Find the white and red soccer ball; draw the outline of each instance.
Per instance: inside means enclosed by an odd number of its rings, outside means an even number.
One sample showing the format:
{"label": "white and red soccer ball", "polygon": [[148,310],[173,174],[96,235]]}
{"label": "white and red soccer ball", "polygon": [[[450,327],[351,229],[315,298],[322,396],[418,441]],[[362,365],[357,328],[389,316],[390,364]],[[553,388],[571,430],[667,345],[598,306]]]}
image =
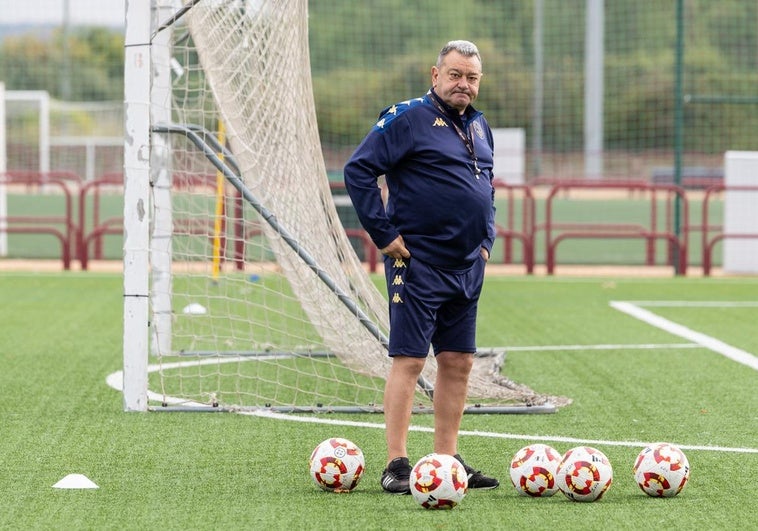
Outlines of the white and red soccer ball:
{"label": "white and red soccer ball", "polygon": [[579,446],[566,451],[557,469],[557,479],[558,487],[565,496],[574,501],[583,502],[592,502],[600,499],[611,486],[613,479],[613,471],[609,460],[600,450],[587,446]]}
{"label": "white and red soccer ball", "polygon": [[311,476],[316,485],[327,491],[336,492],[348,492],[353,490],[358,484],[365,469],[365,461],[363,453],[359,447],[348,439],[333,437],[325,440],[318,444],[311,454],[309,463]]}
{"label": "white and red soccer ball", "polygon": [[559,490],[556,477],[558,466],[562,458],[561,454],[551,446],[537,443],[525,446],[516,452],[511,461],[509,469],[511,481],[514,487],[520,495],[535,497],[550,497]]}
{"label": "white and red soccer ball", "polygon": [[450,455],[433,453],[425,456],[418,461],[412,469],[410,479],[410,487],[411,493],[416,502],[426,509],[452,509],[460,503],[466,494],[468,485],[468,477],[464,467],[457,459]]}
{"label": "white and red soccer ball", "polygon": [[684,453],[676,445],[662,442],[648,445],[639,453],[633,468],[635,480],[643,492],[652,497],[673,497],[680,493],[689,479],[690,469],[688,460]]}

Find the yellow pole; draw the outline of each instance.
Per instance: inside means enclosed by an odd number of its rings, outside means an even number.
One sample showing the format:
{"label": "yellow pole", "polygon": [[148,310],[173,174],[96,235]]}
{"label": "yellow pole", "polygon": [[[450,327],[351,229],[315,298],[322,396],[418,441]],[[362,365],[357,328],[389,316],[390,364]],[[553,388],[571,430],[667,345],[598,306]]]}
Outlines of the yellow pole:
{"label": "yellow pole", "polygon": [[[221,171],[216,171],[216,190],[215,213],[212,252],[212,277],[215,283],[218,279],[220,269],[221,237],[221,233],[223,225],[224,205],[225,177]],[[217,136],[219,144],[223,146],[225,143],[225,128],[223,123],[220,119],[218,122],[218,131]],[[224,158],[223,153],[219,153],[218,156],[223,162]]]}

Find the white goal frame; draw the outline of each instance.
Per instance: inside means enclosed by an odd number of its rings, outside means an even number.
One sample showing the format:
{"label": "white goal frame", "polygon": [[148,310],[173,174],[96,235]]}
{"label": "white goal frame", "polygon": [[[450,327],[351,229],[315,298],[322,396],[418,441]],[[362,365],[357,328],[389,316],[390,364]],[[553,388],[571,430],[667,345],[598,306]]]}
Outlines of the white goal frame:
{"label": "white goal frame", "polygon": [[125,411],[147,411],[148,407],[148,330],[145,326],[149,319],[149,218],[147,214],[149,202],[150,164],[149,157],[150,135],[150,95],[152,75],[151,36],[152,0],[132,0],[126,4],[125,47],[125,81],[124,204],[123,273],[124,277],[123,380],[123,402]]}
{"label": "white goal frame", "polygon": [[[227,44],[228,32],[207,30],[203,16],[220,16],[220,24],[247,22],[247,17],[237,18],[233,7],[214,0],[191,0],[180,7],[174,0],[133,0],[127,3],[125,44],[124,235],[123,243],[124,305],[123,355],[123,404],[126,411],[149,411],[149,359],[154,352],[160,358],[188,354],[195,357],[222,356],[273,358],[281,355],[310,364],[302,378],[316,378],[318,389],[310,393],[309,383],[300,385],[301,372],[295,367],[297,383],[284,385],[313,397],[306,411],[320,412],[319,397],[336,400],[322,410],[351,412],[380,411],[373,400],[358,405],[355,393],[346,398],[331,394],[330,383],[352,385],[359,379],[370,380],[365,389],[376,396],[390,364],[386,355],[388,319],[385,302],[357,259],[338,218],[326,177],[315,122],[310,77],[295,79],[293,92],[300,106],[280,106],[284,109],[295,109],[296,116],[281,110],[277,141],[256,138],[267,126],[249,125],[256,112],[236,98],[262,86],[242,84],[259,81],[256,68],[268,68],[273,60],[287,72],[308,73],[306,0],[292,0],[289,5],[252,1],[253,15],[265,23],[260,33],[234,33]],[[206,351],[193,330],[189,335],[192,347],[171,338],[187,311],[175,310],[172,259],[182,252],[171,242],[181,215],[173,213],[172,183],[186,160],[171,168],[184,143],[195,143],[194,152],[217,169],[216,181],[236,188],[241,202],[252,207],[280,271],[271,274],[290,283],[270,290],[285,302],[297,301],[301,308],[281,309],[275,300],[274,315],[314,326],[320,339],[315,340],[297,328],[285,330],[297,344],[284,343],[286,351],[242,351],[216,343]],[[229,122],[231,153],[198,125],[174,123],[172,73],[180,78],[171,49],[173,25],[199,3],[200,7],[185,18],[220,114],[218,121]],[[499,375],[503,354],[483,355],[485,367],[471,374],[470,387],[489,403],[471,406],[474,413],[548,413],[556,410],[544,397]],[[270,22],[278,31],[279,45],[288,40],[300,45],[290,53],[233,69],[233,76],[220,69],[220,63],[238,64],[223,54],[241,55],[233,59],[246,62],[250,56],[248,37],[260,34],[264,42]],[[437,364],[431,355],[418,382],[418,395],[431,403]],[[202,395],[206,407],[219,407],[215,391],[202,388],[188,396]],[[249,406],[230,403],[230,409],[272,407],[262,394],[253,394],[262,404]],[[298,411],[302,406],[277,398],[275,408]],[[276,161],[302,157],[303,161],[284,170]],[[229,339],[250,345],[249,330]],[[262,381],[263,385],[280,385],[278,365],[276,378]],[[187,396],[177,402],[194,408],[197,403]],[[235,292],[224,300],[249,302]],[[220,36],[220,44],[209,49],[209,38]],[[231,319],[233,311],[221,311],[221,319]],[[326,367],[330,374],[324,381],[319,367]],[[256,198],[260,192],[267,196],[265,205]],[[237,317],[236,323],[251,319],[248,314]],[[162,390],[164,408],[171,396]],[[204,331],[206,337],[216,338],[216,331]],[[280,17],[286,6],[292,18]],[[258,380],[238,372],[234,377]],[[253,346],[266,345],[266,335]],[[269,328],[267,320],[255,332]],[[229,375],[219,373],[210,377],[220,379]],[[207,265],[209,254],[200,255]],[[303,207],[293,213],[289,206]],[[346,370],[347,382],[339,379]],[[258,306],[270,311],[268,303]],[[295,40],[290,29],[298,32]]]}

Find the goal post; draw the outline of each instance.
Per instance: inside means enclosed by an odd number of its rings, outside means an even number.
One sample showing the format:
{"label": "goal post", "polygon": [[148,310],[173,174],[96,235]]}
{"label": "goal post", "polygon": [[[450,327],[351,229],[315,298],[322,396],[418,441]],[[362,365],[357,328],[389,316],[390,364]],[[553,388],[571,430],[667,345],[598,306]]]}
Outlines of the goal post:
{"label": "goal post", "polygon": [[152,72],[150,45],[151,0],[140,0],[127,3],[125,38],[125,74],[126,78],[124,96],[125,103],[124,160],[124,229],[123,252],[124,289],[123,364],[123,393],[124,409],[128,411],[145,411],[148,407],[148,335],[149,307],[148,303],[149,287],[148,277],[149,265],[149,219],[148,214],[150,173],[150,165],[147,156],[150,146],[150,91]]}
{"label": "goal post", "polygon": [[[390,364],[386,349],[389,318],[386,300],[358,258],[337,213],[321,149],[311,83],[308,38],[308,4],[306,0],[192,0],[177,12],[170,0],[141,0],[127,4],[127,26],[124,260],[124,407],[130,411],[179,408],[270,409],[281,411],[380,411],[385,378]],[[479,412],[531,408],[532,413],[553,411],[548,399],[499,375],[502,353],[479,357],[471,381],[471,398]],[[431,356],[418,384],[418,404],[430,408],[436,365]],[[213,130],[223,122],[226,144],[218,143]],[[219,187],[219,171],[226,181]]]}

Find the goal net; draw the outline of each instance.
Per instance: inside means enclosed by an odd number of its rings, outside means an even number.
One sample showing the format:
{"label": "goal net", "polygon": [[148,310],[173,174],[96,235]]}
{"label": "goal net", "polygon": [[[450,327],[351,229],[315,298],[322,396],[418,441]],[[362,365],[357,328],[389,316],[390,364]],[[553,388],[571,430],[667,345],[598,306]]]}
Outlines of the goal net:
{"label": "goal net", "polygon": [[[158,10],[164,27],[155,33],[151,45],[152,63],[150,189],[150,267],[149,290],[150,352],[147,383],[150,399],[165,406],[203,406],[235,409],[266,408],[287,411],[379,411],[389,362],[385,346],[388,328],[387,301],[354,250],[361,242],[348,237],[341,221],[321,150],[311,83],[306,0],[204,1],[188,2],[180,16],[169,10]],[[503,352],[478,357],[471,383],[471,405],[501,408],[552,408],[548,399],[499,375]],[[429,406],[436,366],[431,356],[418,386],[418,405]]]}

